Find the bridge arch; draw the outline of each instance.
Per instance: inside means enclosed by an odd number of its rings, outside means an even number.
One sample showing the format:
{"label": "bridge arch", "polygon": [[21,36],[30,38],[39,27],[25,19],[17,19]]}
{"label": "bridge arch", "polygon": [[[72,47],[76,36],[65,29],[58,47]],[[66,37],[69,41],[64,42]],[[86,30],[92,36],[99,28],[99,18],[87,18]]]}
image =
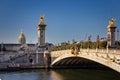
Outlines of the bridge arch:
{"label": "bridge arch", "polygon": [[85,58],[71,54],[66,54],[64,55],[63,55],[54,60],[51,65],[57,67],[57,66],[64,67],[62,66],[67,67],[65,66],[74,67],[103,67],[103,65],[99,64],[99,63]]}
{"label": "bridge arch", "polygon": [[56,62],[57,62],[63,59],[71,57],[75,57],[75,55],[71,54],[66,54],[62,55],[54,60],[51,64],[52,67]]}
{"label": "bridge arch", "polygon": [[82,55],[80,54],[76,56],[77,55],[69,54],[66,54],[62,55],[55,59],[51,64],[52,68],[53,67],[61,66],[62,68],[62,64],[64,66],[71,66],[71,64],[74,68],[74,66],[85,67],[90,67],[90,68],[94,66],[95,67],[101,67],[99,68],[103,67],[106,68],[110,68],[118,72],[120,72],[120,68],[119,65],[113,62],[111,62],[108,60],[106,60],[100,57],[95,56],[91,56],[93,57],[87,55],[86,57],[86,55]]}

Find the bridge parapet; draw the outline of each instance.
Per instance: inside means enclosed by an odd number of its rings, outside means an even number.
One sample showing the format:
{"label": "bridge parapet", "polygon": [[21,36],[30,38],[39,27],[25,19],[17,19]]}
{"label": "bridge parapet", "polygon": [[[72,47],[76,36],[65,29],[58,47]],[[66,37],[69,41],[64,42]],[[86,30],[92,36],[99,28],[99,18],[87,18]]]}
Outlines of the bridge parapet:
{"label": "bridge parapet", "polygon": [[60,51],[53,51],[49,54],[51,54],[51,57],[58,57],[64,54],[71,54],[71,50],[62,50]]}
{"label": "bridge parapet", "polygon": [[[103,58],[108,58],[109,57],[111,59],[115,58],[119,60],[120,60],[120,53],[119,52],[120,50],[110,50],[108,51],[104,49],[97,49],[99,50],[95,49],[81,49],[79,53],[80,55],[82,53],[84,55],[99,56]],[[58,57],[64,54],[71,54],[71,50],[62,50],[60,51],[53,51],[49,54],[51,54],[51,57]]]}
{"label": "bridge parapet", "polygon": [[98,49],[100,50],[90,49],[83,49],[78,53],[83,53],[84,55],[87,54],[94,56],[95,55],[100,56],[104,58],[108,58],[108,57],[112,59],[114,58],[119,59],[120,59],[120,53],[117,52],[119,51],[114,50],[106,51],[108,50]]}
{"label": "bridge parapet", "polygon": [[[119,52],[115,50],[112,51],[111,49],[108,53],[107,50],[103,49],[97,49],[99,50],[95,49],[81,49],[78,55],[81,55],[88,56],[88,55],[92,57],[97,57],[95,56],[100,57],[107,60],[107,59],[111,59],[110,60],[115,62],[119,64],[120,64],[120,54],[115,52]],[[52,61],[54,61],[56,58],[66,54],[71,54],[71,50],[62,50],[60,51],[52,51],[51,54]]]}
{"label": "bridge parapet", "polygon": [[84,52],[88,52],[97,53],[95,52],[104,53],[116,54],[120,54],[120,50],[112,49],[107,49],[109,50],[105,49],[81,49],[80,51]]}

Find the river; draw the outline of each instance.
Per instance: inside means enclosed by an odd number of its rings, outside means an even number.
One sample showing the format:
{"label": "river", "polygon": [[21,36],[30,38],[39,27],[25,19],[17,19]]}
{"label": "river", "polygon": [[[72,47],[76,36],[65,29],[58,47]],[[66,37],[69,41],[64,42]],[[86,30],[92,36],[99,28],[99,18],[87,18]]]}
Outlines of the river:
{"label": "river", "polygon": [[0,76],[1,80],[120,80],[120,74],[112,70],[101,70],[85,69],[38,69],[36,70],[27,70],[12,72],[0,72]]}

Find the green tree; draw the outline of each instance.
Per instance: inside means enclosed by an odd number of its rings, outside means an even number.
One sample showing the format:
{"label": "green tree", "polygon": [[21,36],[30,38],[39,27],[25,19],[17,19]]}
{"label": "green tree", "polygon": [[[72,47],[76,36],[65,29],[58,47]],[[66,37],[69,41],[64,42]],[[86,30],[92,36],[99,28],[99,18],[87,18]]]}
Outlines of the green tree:
{"label": "green tree", "polygon": [[99,48],[101,49],[105,49],[107,45],[107,41],[102,41],[100,42],[99,43]]}
{"label": "green tree", "polygon": [[92,42],[91,48],[94,49],[96,49],[96,42]]}
{"label": "green tree", "polygon": [[82,43],[83,48],[86,49],[88,48],[88,42],[86,41]]}

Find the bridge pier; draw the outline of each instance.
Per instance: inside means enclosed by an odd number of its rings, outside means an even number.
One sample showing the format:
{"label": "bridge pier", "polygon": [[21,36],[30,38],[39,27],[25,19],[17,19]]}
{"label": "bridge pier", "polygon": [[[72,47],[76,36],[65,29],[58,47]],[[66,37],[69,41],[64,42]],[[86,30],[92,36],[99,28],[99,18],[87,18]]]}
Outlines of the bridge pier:
{"label": "bridge pier", "polygon": [[50,52],[46,51],[44,53],[44,64],[46,68],[50,68],[51,61],[51,57]]}

